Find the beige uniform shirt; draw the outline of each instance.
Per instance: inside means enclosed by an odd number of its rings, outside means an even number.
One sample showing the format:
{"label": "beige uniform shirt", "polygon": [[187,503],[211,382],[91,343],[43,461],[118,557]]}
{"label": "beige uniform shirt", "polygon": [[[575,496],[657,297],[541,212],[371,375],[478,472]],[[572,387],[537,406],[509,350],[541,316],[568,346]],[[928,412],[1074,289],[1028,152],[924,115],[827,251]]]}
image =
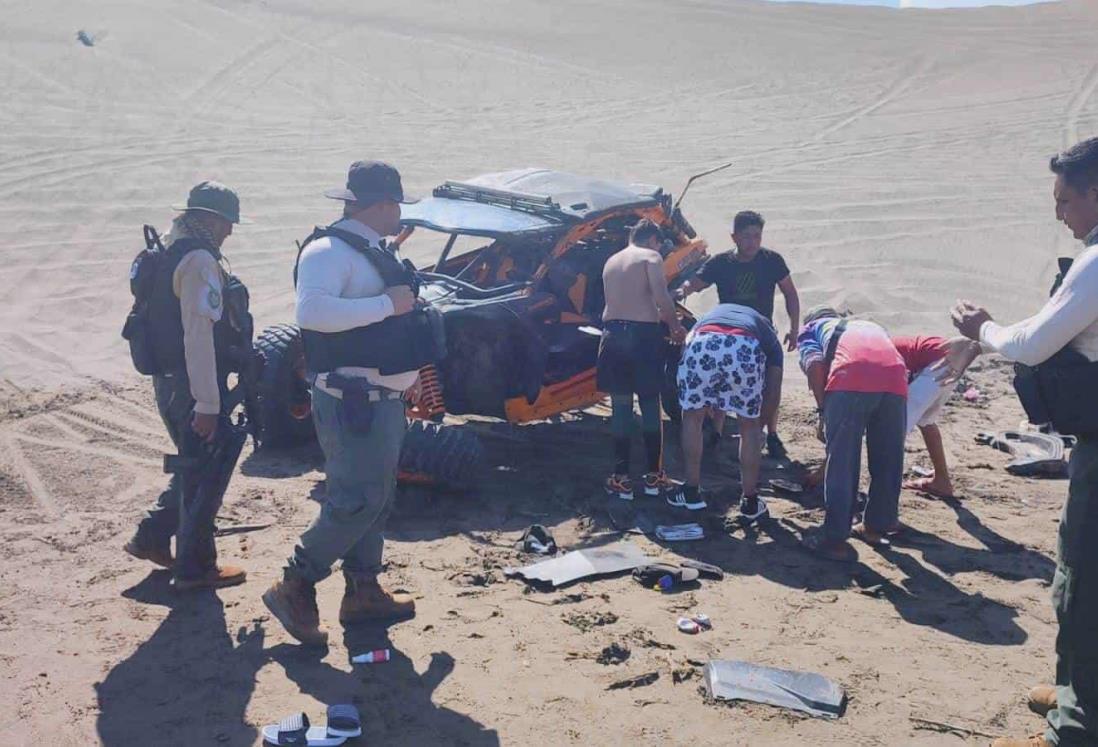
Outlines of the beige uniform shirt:
{"label": "beige uniform shirt", "polygon": [[173,275],[173,289],[180,302],[184,340],[186,368],[192,396],[196,403],[194,409],[197,414],[217,414],[220,410],[220,393],[218,385],[213,330],[214,324],[221,319],[223,308],[222,292],[224,276],[217,259],[207,251],[199,249],[189,252],[180,262]]}

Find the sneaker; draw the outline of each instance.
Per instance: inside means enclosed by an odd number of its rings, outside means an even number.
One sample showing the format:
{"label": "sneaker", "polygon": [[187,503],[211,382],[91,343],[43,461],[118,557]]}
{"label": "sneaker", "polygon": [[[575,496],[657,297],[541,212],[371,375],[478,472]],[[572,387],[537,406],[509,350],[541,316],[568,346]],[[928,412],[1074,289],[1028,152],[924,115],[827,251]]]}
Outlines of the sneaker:
{"label": "sneaker", "polygon": [[678,508],[684,508],[688,510],[699,510],[707,508],[707,503],[701,498],[700,489],[694,486],[679,485],[674,491],[668,494],[666,500],[669,505]]}
{"label": "sneaker", "polygon": [[612,474],[606,481],[604,486],[607,494],[614,497],[624,500],[632,501],[634,497],[633,494],[633,486],[631,480],[628,476],[624,475]]}
{"label": "sneaker", "polygon": [[777,433],[768,433],[766,440],[766,445],[768,456],[774,459],[787,459],[788,453],[784,444]]}
{"label": "sneaker", "polygon": [[740,507],[740,515],[741,523],[747,525],[769,517],[769,513],[767,505],[760,496],[745,497],[741,498]]}
{"label": "sneaker", "polygon": [[648,473],[644,475],[644,494],[650,496],[657,496],[675,489],[683,484],[668,477],[663,470],[653,473]]}

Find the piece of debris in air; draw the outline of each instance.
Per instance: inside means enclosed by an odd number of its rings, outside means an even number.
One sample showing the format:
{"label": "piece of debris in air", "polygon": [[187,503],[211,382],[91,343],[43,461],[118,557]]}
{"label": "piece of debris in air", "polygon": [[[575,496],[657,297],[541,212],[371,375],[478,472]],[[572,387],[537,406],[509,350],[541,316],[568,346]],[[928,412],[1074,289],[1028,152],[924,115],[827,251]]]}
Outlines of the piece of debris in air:
{"label": "piece of debris in air", "polygon": [[632,570],[637,567],[655,562],[653,558],[646,556],[640,548],[627,542],[610,546],[573,551],[551,559],[520,568],[509,567],[504,569],[504,574],[511,577],[518,576],[530,582],[548,584],[555,588],[587,577],[608,575]]}
{"label": "piece of debris in air", "polygon": [[95,43],[94,37],[84,30],[79,30],[76,35],[76,37],[85,47],[93,47]]}
{"label": "piece of debris in air", "polygon": [[804,712],[816,717],[833,719],[841,716],[845,712],[846,694],[838,684],[818,674],[765,667],[741,661],[709,661],[704,668],[704,679],[708,696],[716,700],[729,701],[741,700],[767,704]]}
{"label": "piece of debris in air", "polygon": [[976,437],[976,443],[987,445],[1010,454],[1014,459],[1005,467],[1009,473],[1018,476],[1067,477],[1068,466],[1065,457],[1064,442],[1060,437],[1036,432],[1002,431],[997,433],[981,432]]}
{"label": "piece of debris in air", "polygon": [[533,524],[526,530],[515,548],[527,554],[548,555],[555,555],[559,549],[552,535],[544,525],[538,524]]}

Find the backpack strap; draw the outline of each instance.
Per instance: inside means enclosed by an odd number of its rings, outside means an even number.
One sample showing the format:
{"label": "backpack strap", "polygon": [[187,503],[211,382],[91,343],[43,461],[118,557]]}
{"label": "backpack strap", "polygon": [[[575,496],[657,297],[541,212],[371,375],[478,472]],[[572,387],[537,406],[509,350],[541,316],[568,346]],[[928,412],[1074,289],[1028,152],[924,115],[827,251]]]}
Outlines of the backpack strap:
{"label": "backpack strap", "polygon": [[830,369],[831,364],[836,354],[838,345],[841,337],[848,325],[848,321],[845,319],[839,321],[832,333],[828,343],[824,358],[825,365]]}
{"label": "backpack strap", "polygon": [[371,245],[369,241],[358,234],[331,226],[323,227],[318,226],[304,241],[297,244],[298,251],[293,274],[295,288],[297,284],[300,259],[305,248],[315,240],[325,237],[334,237],[346,243],[356,251],[366,257],[378,272],[387,286],[398,285],[414,285],[408,269],[393,255],[378,247]]}

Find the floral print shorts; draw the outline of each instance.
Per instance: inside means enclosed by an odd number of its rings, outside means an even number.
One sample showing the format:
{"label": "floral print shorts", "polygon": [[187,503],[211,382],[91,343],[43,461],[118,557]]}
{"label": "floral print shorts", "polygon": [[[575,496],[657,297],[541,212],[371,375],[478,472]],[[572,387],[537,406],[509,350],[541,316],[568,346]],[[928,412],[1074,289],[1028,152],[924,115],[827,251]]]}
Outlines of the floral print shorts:
{"label": "floral print shorts", "polygon": [[678,399],[682,410],[694,410],[709,406],[747,418],[756,418],[760,415],[764,385],[765,357],[757,340],[751,336],[719,332],[703,332],[695,335],[684,351],[677,373]]}

